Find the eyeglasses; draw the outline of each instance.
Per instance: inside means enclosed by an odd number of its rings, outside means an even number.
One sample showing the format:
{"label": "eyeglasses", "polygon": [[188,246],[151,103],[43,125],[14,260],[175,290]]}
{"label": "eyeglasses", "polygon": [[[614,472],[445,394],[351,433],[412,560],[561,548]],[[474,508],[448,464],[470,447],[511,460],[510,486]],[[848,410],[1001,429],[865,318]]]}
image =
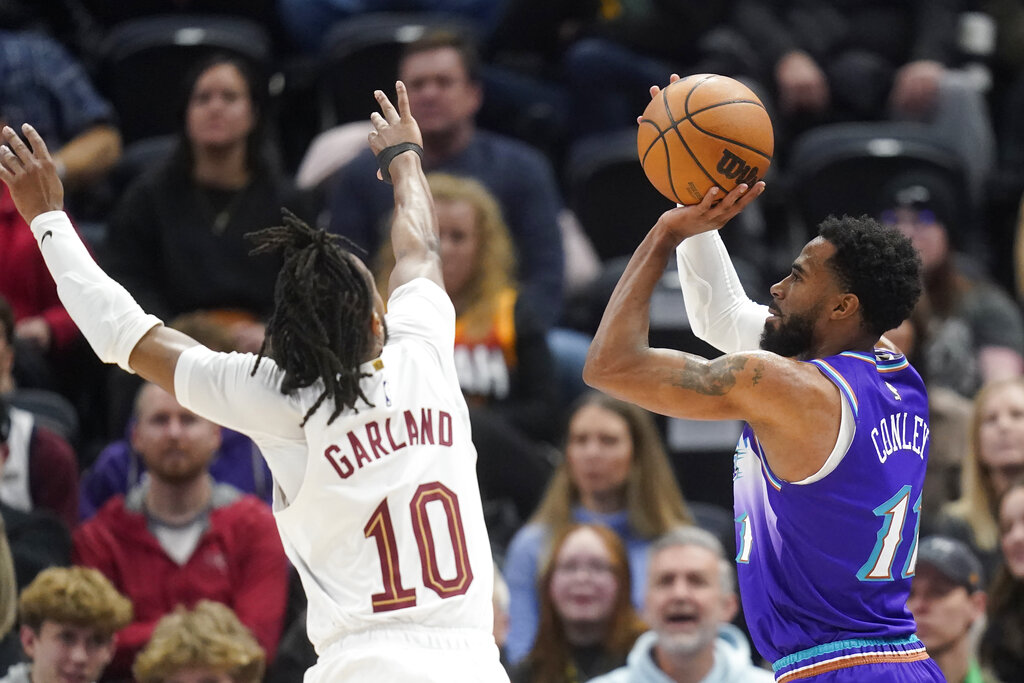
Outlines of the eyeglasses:
{"label": "eyeglasses", "polygon": [[579,573],[583,573],[589,576],[601,576],[614,574],[614,570],[611,564],[601,561],[594,560],[592,561],[571,561],[556,564],[553,573],[564,576],[569,576]]}

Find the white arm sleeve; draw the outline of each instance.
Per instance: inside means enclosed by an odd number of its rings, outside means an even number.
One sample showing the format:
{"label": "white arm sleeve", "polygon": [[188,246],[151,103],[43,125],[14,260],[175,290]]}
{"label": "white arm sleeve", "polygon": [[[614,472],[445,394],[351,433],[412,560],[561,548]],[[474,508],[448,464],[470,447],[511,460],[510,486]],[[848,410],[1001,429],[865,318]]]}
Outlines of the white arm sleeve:
{"label": "white arm sleeve", "polygon": [[725,353],[755,350],[759,348],[760,338],[769,309],[749,299],[744,292],[738,276],[717,230],[684,239],[677,248],[678,275],[691,328],[697,337]]}
{"label": "white arm sleeve", "polygon": [[131,352],[142,337],[151,329],[162,322],[154,316],[146,314],[128,292],[104,272],[95,262],[85,247],[64,211],[52,211],[41,214],[33,219],[30,226],[39,246],[45,262],[55,282],[60,300],[99,358],[106,363],[116,363],[126,371],[132,372],[128,363]]}

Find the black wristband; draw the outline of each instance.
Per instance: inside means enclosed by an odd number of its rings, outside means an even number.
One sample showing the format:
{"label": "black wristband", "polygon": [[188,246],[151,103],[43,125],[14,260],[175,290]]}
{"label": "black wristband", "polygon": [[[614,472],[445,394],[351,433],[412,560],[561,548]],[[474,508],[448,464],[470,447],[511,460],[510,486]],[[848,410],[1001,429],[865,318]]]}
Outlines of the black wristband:
{"label": "black wristband", "polygon": [[392,181],[389,169],[391,163],[396,156],[407,151],[414,151],[422,160],[423,154],[423,150],[421,146],[412,142],[403,142],[384,148],[376,157],[380,170],[382,179],[391,185]]}

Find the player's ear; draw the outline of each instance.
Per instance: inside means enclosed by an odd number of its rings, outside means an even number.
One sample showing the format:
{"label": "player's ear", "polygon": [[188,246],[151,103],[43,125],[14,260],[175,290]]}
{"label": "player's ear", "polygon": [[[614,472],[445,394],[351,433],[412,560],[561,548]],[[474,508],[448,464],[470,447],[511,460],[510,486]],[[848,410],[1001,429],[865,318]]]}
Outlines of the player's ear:
{"label": "player's ear", "polygon": [[834,302],[830,318],[837,320],[848,318],[859,311],[859,299],[855,294],[849,293],[845,293],[838,296]]}

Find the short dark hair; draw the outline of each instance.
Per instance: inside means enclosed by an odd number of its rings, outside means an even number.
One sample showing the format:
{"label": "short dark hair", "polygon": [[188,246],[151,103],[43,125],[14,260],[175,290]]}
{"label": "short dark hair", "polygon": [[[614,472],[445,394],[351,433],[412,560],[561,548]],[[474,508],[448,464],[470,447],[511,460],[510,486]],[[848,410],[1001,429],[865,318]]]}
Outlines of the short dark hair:
{"label": "short dark hair", "polygon": [[14,333],[15,323],[13,310],[8,301],[0,294],[0,326],[2,329],[0,333],[9,346],[14,344]]}
{"label": "short dark hair", "polygon": [[819,225],[819,235],[835,247],[835,253],[828,262],[844,289],[859,298],[864,326],[873,334],[880,335],[902,323],[910,314],[917,302],[922,290],[920,258],[909,239],[892,226],[885,226],[866,215],[858,218],[845,215],[839,218],[830,215]]}
{"label": "short dark hair", "polygon": [[479,82],[481,75],[481,58],[475,41],[467,32],[456,28],[438,28],[426,32],[419,38],[407,44],[403,49],[399,63],[399,68],[410,56],[421,53],[446,48],[454,49],[459,55],[470,81]]}

